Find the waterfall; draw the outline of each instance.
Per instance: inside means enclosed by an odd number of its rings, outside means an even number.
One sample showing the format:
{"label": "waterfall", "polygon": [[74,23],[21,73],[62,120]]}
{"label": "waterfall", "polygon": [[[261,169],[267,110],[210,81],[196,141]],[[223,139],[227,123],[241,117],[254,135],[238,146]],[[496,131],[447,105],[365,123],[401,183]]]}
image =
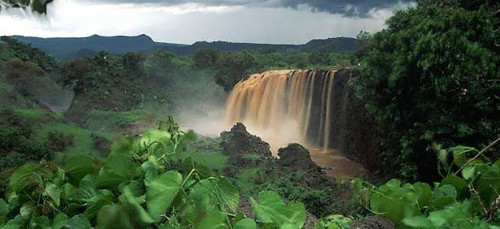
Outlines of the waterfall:
{"label": "waterfall", "polygon": [[250,131],[260,136],[271,144],[273,148],[282,147],[289,143],[296,142],[315,147],[321,147],[325,151],[329,149],[331,132],[333,104],[332,99],[335,80],[335,71],[305,70],[274,70],[252,75],[247,79],[236,84],[228,100],[225,117],[227,125],[232,125],[237,122],[243,122]]}

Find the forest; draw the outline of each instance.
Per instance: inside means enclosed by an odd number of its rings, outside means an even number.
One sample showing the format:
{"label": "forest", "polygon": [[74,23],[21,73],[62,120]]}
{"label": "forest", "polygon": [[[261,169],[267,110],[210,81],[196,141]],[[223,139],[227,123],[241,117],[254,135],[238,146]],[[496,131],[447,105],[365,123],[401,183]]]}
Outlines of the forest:
{"label": "forest", "polygon": [[[176,53],[166,48],[117,54],[102,51],[79,57],[54,57],[28,43],[24,43],[11,36],[1,36],[0,50],[0,229],[29,228],[177,228],[212,229],[303,228],[328,229],[366,228],[500,228],[500,3],[492,0],[419,0],[415,5],[397,11],[386,21],[386,28],[374,33],[361,31],[356,39],[356,51],[341,51],[333,44],[316,49],[280,50],[269,48],[235,51],[222,51],[215,48],[200,48],[192,53]],[[275,151],[273,143],[253,132],[254,128],[248,118],[253,98],[278,98],[266,95],[266,90],[279,91],[281,81],[287,110],[299,109],[300,130],[305,142],[291,142]],[[347,159],[360,165],[366,171],[361,175],[341,176],[317,160],[310,145],[313,137],[317,147],[342,147]],[[19,7],[45,14],[48,1],[0,0],[0,7]],[[224,123],[219,118],[229,111],[227,101],[246,101],[235,106],[243,120],[237,123]],[[271,126],[273,112],[261,117],[256,111],[256,120]],[[294,70],[279,81],[264,81],[269,77],[279,77],[285,69]],[[278,130],[272,136],[285,138],[286,130]],[[256,91],[261,82],[268,82],[263,91]],[[294,105],[300,94],[305,103]]]}

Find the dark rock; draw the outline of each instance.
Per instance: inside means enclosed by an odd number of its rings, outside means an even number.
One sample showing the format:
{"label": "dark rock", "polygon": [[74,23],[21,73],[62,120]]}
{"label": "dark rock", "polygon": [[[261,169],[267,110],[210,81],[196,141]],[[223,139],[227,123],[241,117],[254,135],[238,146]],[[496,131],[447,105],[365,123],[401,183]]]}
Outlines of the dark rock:
{"label": "dark rock", "polygon": [[224,154],[228,156],[234,157],[235,156],[240,157],[246,155],[253,154],[257,155],[261,158],[272,158],[272,154],[270,150],[270,145],[262,140],[260,137],[251,134],[247,132],[246,127],[242,123],[238,123],[232,127],[231,131],[221,132],[221,146]]}
{"label": "dark rock", "polygon": [[349,80],[359,75],[355,70],[348,69],[336,71],[331,100],[333,104],[332,108],[331,129],[329,144],[349,158],[359,162],[369,170],[373,172],[381,170],[381,164],[379,145],[379,134],[375,120],[367,112],[363,103],[357,100],[354,90],[349,84]]}
{"label": "dark rock", "polygon": [[352,229],[393,229],[395,228],[395,224],[389,219],[385,217],[381,216],[370,216],[362,219],[353,223],[350,227]]}
{"label": "dark rock", "polygon": [[283,173],[296,172],[302,176],[297,176],[295,182],[303,187],[307,187],[313,189],[319,189],[333,186],[334,182],[334,178],[328,177],[321,167],[316,164],[312,159],[308,150],[301,145],[296,143],[293,143],[284,148],[280,148],[278,151],[279,158],[278,163],[281,167],[280,169]]}
{"label": "dark rock", "polygon": [[296,143],[294,143],[289,145],[285,148],[280,148],[278,151],[278,156],[280,157],[279,162],[278,160],[279,165],[292,168],[294,170],[305,170],[314,169],[318,168],[318,164],[317,166],[312,159],[308,150],[301,145]]}

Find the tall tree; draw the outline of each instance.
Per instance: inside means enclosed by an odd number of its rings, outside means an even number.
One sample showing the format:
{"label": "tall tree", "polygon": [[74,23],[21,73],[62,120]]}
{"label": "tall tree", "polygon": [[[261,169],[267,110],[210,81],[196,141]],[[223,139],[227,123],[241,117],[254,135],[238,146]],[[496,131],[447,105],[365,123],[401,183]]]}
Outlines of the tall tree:
{"label": "tall tree", "polygon": [[[461,144],[482,148],[500,135],[500,38],[498,10],[498,4],[493,1],[437,0],[425,0],[419,2],[418,6],[397,12],[388,22],[388,28],[372,36],[363,62],[363,74],[353,81],[359,95],[367,105],[367,110],[377,118],[382,130],[382,148],[387,170],[398,171],[401,176],[408,178],[415,178],[419,175],[430,180],[437,177],[435,148],[448,147]],[[490,157],[499,157],[500,147],[488,152]]]}

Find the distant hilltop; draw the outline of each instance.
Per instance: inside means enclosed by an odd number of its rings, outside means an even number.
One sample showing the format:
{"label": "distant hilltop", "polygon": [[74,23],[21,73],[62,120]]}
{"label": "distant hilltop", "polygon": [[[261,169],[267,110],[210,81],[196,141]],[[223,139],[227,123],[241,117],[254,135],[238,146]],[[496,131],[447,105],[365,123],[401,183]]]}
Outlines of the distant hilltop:
{"label": "distant hilltop", "polygon": [[273,51],[284,52],[288,50],[303,51],[307,51],[326,50],[334,52],[348,52],[357,50],[356,40],[352,38],[341,37],[337,38],[319,39],[312,40],[305,44],[299,45],[240,43],[221,41],[212,42],[200,41],[190,45],[169,43],[156,42],[148,36],[143,34],[138,36],[113,36],[109,37],[96,35],[79,38],[45,38],[18,36],[11,36],[22,42],[31,44],[34,47],[38,48],[55,57],[60,59],[71,58],[77,58],[96,55],[100,51],[105,51],[112,54],[120,54],[130,52],[143,52],[147,53],[159,49],[166,49],[174,53],[181,55],[188,55],[192,54],[199,49],[210,48],[225,52],[249,50],[250,51]]}

